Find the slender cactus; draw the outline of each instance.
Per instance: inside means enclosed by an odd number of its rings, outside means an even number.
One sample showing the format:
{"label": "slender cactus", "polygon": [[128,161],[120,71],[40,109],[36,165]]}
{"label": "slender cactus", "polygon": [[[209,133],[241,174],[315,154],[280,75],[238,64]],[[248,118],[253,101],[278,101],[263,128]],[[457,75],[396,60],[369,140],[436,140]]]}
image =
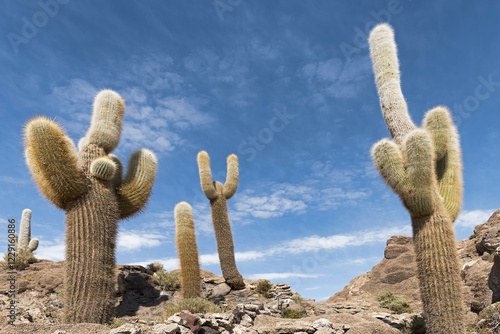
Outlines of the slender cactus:
{"label": "slender cactus", "polygon": [[156,157],[151,151],[143,149],[132,154],[125,179],[123,181],[121,163],[117,157],[109,154],[119,143],[125,104],[120,95],[110,90],[102,90],[95,98],[91,123],[86,135],[80,142],[76,153],[73,143],[56,123],[45,117],[37,117],[29,121],[25,128],[25,154],[28,167],[41,193],[55,205],[66,211],[66,240],[64,321],[68,323],[107,323],[112,320],[115,301],[115,254],[118,220],[129,217],[142,209],[149,198],[156,174]]}
{"label": "slender cactus", "polygon": [[227,174],[226,181],[224,185],[220,182],[212,180],[212,175],[210,165],[210,159],[208,153],[204,151],[200,151],[197,156],[200,179],[203,192],[210,201],[213,225],[216,239],[219,258],[223,277],[225,278],[226,282],[232,289],[237,290],[243,289],[245,286],[243,279],[237,268],[235,258],[233,240],[227,206],[227,199],[231,198],[237,190],[238,182],[238,160],[236,155],[233,154],[227,157]]}
{"label": "slender cactus", "polygon": [[32,211],[29,209],[24,209],[22,213],[22,217],[20,225],[20,231],[18,247],[17,252],[21,249],[25,249],[32,253],[37,249],[39,244],[39,240],[35,238],[31,240],[31,219]]}
{"label": "slender cactus", "polygon": [[462,186],[462,164],[458,133],[446,108],[439,106],[429,111],[426,115],[421,128],[417,128],[412,121],[407,110],[407,106],[401,91],[398,59],[393,30],[388,24],[380,24],[371,31],[369,39],[371,57],[383,116],[393,140],[383,139],[372,147],[372,156],[375,164],[384,180],[400,197],[411,216],[420,289],[428,334],[465,334],[463,299],[461,290],[462,286],[454,233],[452,225],[461,210]]}
{"label": "slender cactus", "polygon": [[174,209],[176,232],[176,242],[177,250],[180,262],[181,272],[181,287],[182,295],[184,299],[199,297],[201,296],[201,278],[199,260],[195,232],[193,215],[191,206],[186,202],[179,202]]}

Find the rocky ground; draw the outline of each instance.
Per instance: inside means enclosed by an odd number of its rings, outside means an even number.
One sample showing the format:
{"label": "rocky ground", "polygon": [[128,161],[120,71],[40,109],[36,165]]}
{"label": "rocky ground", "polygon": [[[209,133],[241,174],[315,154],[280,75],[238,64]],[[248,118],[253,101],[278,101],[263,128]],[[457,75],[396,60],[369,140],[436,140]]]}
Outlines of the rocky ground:
{"label": "rocky ground", "polygon": [[[8,325],[8,280],[6,271],[0,272],[0,333],[102,334],[239,333],[262,334],[294,333],[323,334],[356,334],[425,333],[417,330],[415,315],[421,314],[421,308],[412,241],[407,236],[393,236],[387,242],[383,260],[369,272],[355,278],[342,290],[324,302],[315,302],[301,297],[285,284],[274,284],[266,297],[256,291],[258,281],[246,280],[246,289],[233,292],[222,278],[206,271],[202,271],[204,296],[220,306],[221,312],[213,314],[191,314],[185,311],[167,318],[162,315],[165,305],[180,299],[180,291],[166,291],[156,284],[153,272],[141,266],[117,265],[117,293],[118,299],[115,322],[109,326],[90,324],[66,325],[60,323],[62,305],[63,262],[41,261],[18,273],[16,280],[18,294],[16,307],[17,315],[15,325]],[[500,298],[500,225],[500,211],[496,211],[486,223],[477,226],[471,238],[459,242],[457,246],[462,265],[463,293],[467,312],[464,316],[468,325],[468,332],[477,334],[500,333],[500,303],[492,304]],[[411,307],[411,313],[395,314],[387,309],[379,307],[377,296],[388,291],[406,299]],[[278,293],[283,307],[296,310],[305,317],[298,319],[284,318],[275,298]]]}

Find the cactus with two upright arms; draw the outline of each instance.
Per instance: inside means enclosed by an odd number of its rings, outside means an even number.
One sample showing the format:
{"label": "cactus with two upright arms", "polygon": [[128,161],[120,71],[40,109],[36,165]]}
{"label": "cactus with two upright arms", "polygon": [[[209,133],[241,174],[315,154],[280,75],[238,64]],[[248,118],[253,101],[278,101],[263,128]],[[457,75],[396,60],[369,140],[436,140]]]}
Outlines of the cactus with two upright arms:
{"label": "cactus with two upright arms", "polygon": [[373,146],[372,155],[375,165],[385,181],[401,199],[411,216],[420,290],[428,334],[460,334],[465,332],[463,318],[464,314],[460,268],[456,247],[453,224],[461,209],[462,193],[462,171],[461,152],[457,130],[446,107],[438,106],[426,113],[421,129],[417,127],[411,120],[401,89],[400,82],[399,64],[393,30],[388,24],[380,24],[373,29],[369,38],[370,50],[374,73],[384,119],[393,140],[383,139]]}
{"label": "cactus with two upright arms", "polygon": [[122,173],[122,165],[119,159],[111,153],[119,143],[125,104],[120,95],[110,90],[102,90],[95,98],[90,128],[80,142],[78,151],[59,125],[46,117],[37,117],[29,121],[25,128],[25,154],[27,165],[41,193],[55,205],[66,212],[66,244],[64,306],[64,321],[70,323],[106,323],[111,321],[115,304],[115,255],[118,221],[131,216],[141,210],[145,205],[150,195],[156,174],[157,164],[155,155],[151,151],[143,149],[134,152],[129,161],[124,179]]}

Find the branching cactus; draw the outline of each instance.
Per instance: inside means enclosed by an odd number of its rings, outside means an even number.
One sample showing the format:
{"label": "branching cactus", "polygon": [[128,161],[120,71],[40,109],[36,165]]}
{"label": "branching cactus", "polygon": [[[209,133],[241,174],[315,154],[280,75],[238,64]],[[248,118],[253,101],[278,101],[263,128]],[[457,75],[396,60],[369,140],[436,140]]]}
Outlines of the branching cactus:
{"label": "branching cactus", "polygon": [[32,211],[29,209],[24,209],[22,213],[22,217],[20,225],[20,233],[17,252],[19,252],[22,248],[32,253],[37,249],[39,244],[39,240],[35,238],[31,240],[31,219]]}
{"label": "branching cactus", "polygon": [[46,117],[37,117],[29,121],[25,128],[25,153],[27,165],[41,193],[60,209],[66,210],[66,258],[65,262],[64,321],[68,323],[106,323],[112,320],[115,301],[115,254],[118,220],[131,216],[144,207],[150,195],[155,177],[157,165],[155,155],[149,150],[139,150],[133,153],[129,161],[126,175],[122,180],[122,167],[118,158],[110,154],[119,143],[125,104],[121,96],[110,90],[103,90],[95,98],[90,128],[80,142],[77,153],[71,140],[56,123]]}
{"label": "branching cactus", "polygon": [[199,297],[201,296],[201,278],[199,260],[195,232],[193,215],[191,206],[186,202],[179,202],[174,209],[176,232],[176,242],[177,250],[180,262],[181,272],[181,285],[182,295],[184,299]]}
{"label": "branching cactus", "polygon": [[222,274],[227,283],[232,289],[237,290],[243,289],[245,286],[243,279],[237,268],[235,260],[234,247],[230,223],[228,215],[227,200],[231,198],[237,190],[238,182],[238,157],[233,154],[227,157],[227,174],[225,184],[212,180],[212,175],[210,165],[210,159],[208,153],[204,151],[199,151],[197,159],[202,190],[208,199],[210,200],[213,226],[217,243],[218,254],[220,262]]}
{"label": "branching cactus", "polygon": [[382,24],[375,27],[370,34],[369,40],[371,57],[383,115],[393,141],[384,139],[375,144],[371,151],[374,163],[387,184],[398,194],[411,216],[420,288],[428,334],[453,334],[464,333],[464,312],[461,288],[460,268],[452,225],[460,212],[462,195],[462,163],[458,134],[448,110],[444,107],[436,107],[426,114],[421,128],[417,128],[411,120],[400,86],[399,66],[393,30],[388,24]]}

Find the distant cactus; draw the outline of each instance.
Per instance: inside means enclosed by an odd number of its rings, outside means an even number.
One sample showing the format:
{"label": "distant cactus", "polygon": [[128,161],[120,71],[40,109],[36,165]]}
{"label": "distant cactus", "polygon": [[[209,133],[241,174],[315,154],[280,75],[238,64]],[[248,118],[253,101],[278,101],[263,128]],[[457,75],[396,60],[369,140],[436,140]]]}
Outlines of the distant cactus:
{"label": "distant cactus", "polygon": [[200,151],[197,157],[201,186],[204,193],[209,200],[211,205],[212,219],[216,239],[219,258],[223,277],[225,278],[226,282],[232,289],[237,290],[243,289],[245,286],[243,279],[236,266],[233,241],[230,222],[228,217],[227,200],[231,198],[237,190],[238,182],[238,159],[236,155],[232,154],[227,158],[227,174],[226,181],[224,185],[220,182],[212,180],[212,175],[210,165],[210,159],[208,153],[204,151]]}
{"label": "distant cactus", "polygon": [[465,332],[463,318],[464,314],[461,287],[460,269],[452,224],[460,212],[462,193],[462,163],[458,134],[448,110],[443,107],[437,107],[427,112],[421,129],[417,128],[410,118],[400,85],[399,65],[393,31],[389,25],[382,24],[375,27],[370,34],[369,40],[371,57],[383,115],[393,140],[384,139],[375,144],[372,150],[372,156],[375,164],[385,181],[400,197],[411,216],[420,289],[428,334],[456,334]]}
{"label": "distant cactus", "polygon": [[39,240],[35,238],[31,240],[31,217],[32,211],[29,209],[24,209],[22,213],[22,217],[20,225],[20,231],[18,247],[17,251],[20,251],[20,249],[25,249],[29,251],[29,252],[33,252],[37,249],[39,244]]}
{"label": "distant cactus", "polygon": [[142,209],[148,200],[156,174],[156,158],[150,150],[140,150],[133,153],[129,161],[127,172],[123,181],[121,164],[117,157],[109,154],[119,143],[125,104],[120,95],[110,90],[103,90],[95,98],[91,123],[86,135],[80,142],[77,153],[73,144],[58,124],[45,117],[37,117],[29,121],[25,128],[25,153],[27,165],[41,193],[55,205],[66,211],[66,240],[64,321],[68,323],[106,323],[111,321],[115,304],[115,254],[118,220],[129,217]]}
{"label": "distant cactus", "polygon": [[176,232],[176,240],[177,250],[180,262],[181,278],[181,289],[183,298],[193,298],[201,296],[201,280],[199,260],[195,232],[193,215],[191,206],[186,202],[179,202],[174,209]]}

